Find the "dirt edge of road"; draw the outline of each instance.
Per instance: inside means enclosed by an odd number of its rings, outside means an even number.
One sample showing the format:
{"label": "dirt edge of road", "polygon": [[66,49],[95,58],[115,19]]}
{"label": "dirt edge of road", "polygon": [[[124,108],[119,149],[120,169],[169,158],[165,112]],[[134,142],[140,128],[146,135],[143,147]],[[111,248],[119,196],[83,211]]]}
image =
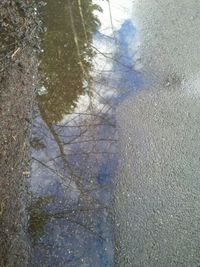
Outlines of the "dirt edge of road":
{"label": "dirt edge of road", "polygon": [[36,5],[34,1],[27,0],[19,1],[5,0],[0,0],[0,97],[0,192],[0,267],[11,266],[26,266],[29,252],[29,248],[26,233],[27,224],[26,205],[28,200],[27,191],[27,178],[29,175],[29,157],[28,153],[29,147],[29,139],[31,131],[32,119],[32,112],[34,100],[34,89],[36,88],[37,76],[37,63],[36,54],[39,48],[37,34],[39,25],[37,19]]}

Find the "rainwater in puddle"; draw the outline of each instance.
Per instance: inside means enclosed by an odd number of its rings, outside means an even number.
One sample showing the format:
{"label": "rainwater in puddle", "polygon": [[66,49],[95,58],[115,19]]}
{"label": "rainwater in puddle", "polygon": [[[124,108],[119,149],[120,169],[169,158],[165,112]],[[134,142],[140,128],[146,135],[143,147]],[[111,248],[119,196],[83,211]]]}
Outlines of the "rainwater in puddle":
{"label": "rainwater in puddle", "polygon": [[139,72],[140,65],[138,52],[139,38],[136,26],[132,18],[132,1],[120,0],[106,1],[94,0],[62,0],[58,1],[48,0],[39,11],[44,27],[41,44],[43,51],[39,68],[41,82],[38,87],[37,108],[35,115],[31,144],[32,164],[32,170],[29,182],[29,188],[31,196],[31,204],[29,208],[29,232],[32,250],[30,266],[92,266],[113,266],[113,253],[114,249],[109,204],[111,200],[115,174],[118,160],[117,137],[115,114],[116,107],[131,91],[135,90],[141,86],[141,78]]}

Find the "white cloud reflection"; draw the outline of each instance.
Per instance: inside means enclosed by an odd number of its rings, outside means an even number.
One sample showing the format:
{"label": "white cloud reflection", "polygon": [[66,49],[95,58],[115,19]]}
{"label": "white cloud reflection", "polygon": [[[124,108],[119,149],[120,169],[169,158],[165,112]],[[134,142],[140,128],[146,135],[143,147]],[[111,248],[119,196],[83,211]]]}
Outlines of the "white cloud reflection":
{"label": "white cloud reflection", "polygon": [[[134,70],[140,70],[140,58],[138,53],[139,37],[133,17],[133,0],[113,0],[107,1],[97,0],[93,0],[93,3],[98,5],[102,8],[103,12],[95,11],[95,15],[97,15],[101,23],[100,27],[93,37],[92,45],[96,54],[93,60],[93,69],[90,74],[93,78],[94,81],[92,85],[92,94],[85,93],[79,96],[74,106],[74,114],[85,112],[92,103],[94,109],[93,112],[97,112],[102,109],[105,104],[105,99],[109,101],[111,98],[115,98],[120,94],[119,85],[119,80],[126,79],[126,75],[121,73],[127,71],[125,67],[120,69],[120,61],[122,66],[128,64],[134,65]],[[66,123],[74,115],[64,115],[63,119],[61,123],[62,124]],[[120,51],[123,47],[123,42],[127,42],[126,51]],[[120,57],[129,57],[128,63]],[[124,31],[128,31],[123,33],[123,27],[127,21],[127,26],[124,27]],[[122,47],[120,49],[120,41]]]}

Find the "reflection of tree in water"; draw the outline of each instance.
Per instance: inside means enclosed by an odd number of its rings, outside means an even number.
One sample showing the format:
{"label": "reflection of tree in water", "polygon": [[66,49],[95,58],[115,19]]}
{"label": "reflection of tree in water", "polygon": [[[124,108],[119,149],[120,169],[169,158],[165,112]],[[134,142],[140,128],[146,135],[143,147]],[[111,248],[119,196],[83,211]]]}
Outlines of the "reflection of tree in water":
{"label": "reflection of tree in water", "polygon": [[84,89],[87,89],[88,78],[88,74],[91,67],[91,61],[93,54],[93,52],[89,44],[93,34],[99,24],[98,19],[93,14],[93,10],[98,9],[100,10],[97,5],[93,5],[91,0],[77,0],[69,1],[63,0],[61,1],[49,0],[44,12],[44,23],[47,28],[47,30],[42,38],[42,45],[44,52],[41,58],[41,62],[40,69],[44,76],[43,79],[43,83],[47,90],[47,94],[38,97],[38,101],[41,113],[45,118],[52,122],[56,122],[61,120],[64,113],[69,111],[72,106]]}
{"label": "reflection of tree in water", "polygon": [[[118,64],[118,68],[113,68],[115,74],[114,78],[125,78],[129,75],[116,77],[120,72],[133,73],[132,68],[127,60],[122,61],[118,54],[116,59],[113,54],[104,54],[90,44],[92,40],[92,33],[96,30],[98,23],[92,12],[98,6],[92,5],[92,1],[86,0],[65,0],[59,1],[49,0],[45,16],[45,22],[48,28],[43,40],[44,53],[42,57],[41,72],[44,76],[43,81],[48,94],[38,96],[39,114],[35,122],[32,144],[34,148],[33,157],[37,175],[43,177],[39,181],[44,188],[40,196],[33,194],[33,199],[30,210],[29,232],[34,241],[35,261],[41,258],[41,264],[49,263],[45,257],[46,253],[58,253],[59,257],[67,259],[66,263],[78,261],[73,266],[109,266],[105,248],[109,248],[111,241],[109,214],[109,202],[117,158],[115,116],[113,116],[113,108],[105,93],[112,84],[113,88],[115,83],[109,82],[110,74],[102,74],[102,70],[97,70],[97,74],[92,81],[90,77],[90,71],[92,67],[93,53],[91,47],[108,60]],[[80,95],[85,97],[87,104],[84,110],[79,110],[71,107]],[[73,253],[73,258],[71,252],[60,255],[60,251],[54,252],[55,242],[61,251],[68,247]],[[45,182],[50,176],[54,184],[46,186]],[[122,27],[118,34],[124,33],[124,29],[130,32],[130,27]],[[120,50],[126,51],[127,42],[121,44]],[[86,265],[80,265],[80,260],[88,257]],[[58,266],[58,262],[51,262],[51,266]],[[51,239],[52,232],[59,237]]]}
{"label": "reflection of tree in water", "polygon": [[[65,249],[61,257],[65,259],[66,263],[78,261],[89,256],[89,247],[94,248],[89,260],[99,262],[101,257],[106,258],[104,249],[107,242],[107,236],[104,232],[108,225],[107,212],[110,188],[109,170],[105,167],[115,154],[115,121],[105,112],[110,109],[106,100],[105,106],[99,109],[93,102],[90,72],[92,64],[93,51],[90,46],[92,35],[96,30],[99,23],[93,13],[95,9],[100,9],[89,0],[59,1],[49,0],[44,16],[44,22],[48,29],[44,35],[43,46],[44,52],[41,59],[41,69],[43,84],[47,90],[46,94],[38,96],[38,104],[41,117],[43,121],[35,122],[35,132],[33,136],[32,145],[35,149],[33,153],[33,158],[36,165],[36,171],[45,179],[47,175],[56,178],[53,186],[39,196],[33,194],[33,200],[29,210],[30,215],[29,226],[29,233],[33,240],[34,249],[33,262],[38,263],[38,254],[41,259],[41,264],[48,263],[45,258],[46,253],[52,253],[56,242],[59,249],[63,250],[63,246],[73,251],[73,260]],[[79,95],[84,95],[84,91],[90,100],[86,109],[76,114],[72,108]],[[51,228],[55,234],[58,229],[63,229],[60,237],[60,243],[50,238],[51,234]],[[65,114],[71,113],[65,123],[61,122]],[[72,194],[79,196],[74,202]],[[51,147],[55,147],[55,151],[51,151]],[[56,266],[58,262],[50,262]],[[48,156],[41,157],[41,153]],[[113,167],[111,163],[110,170]]]}

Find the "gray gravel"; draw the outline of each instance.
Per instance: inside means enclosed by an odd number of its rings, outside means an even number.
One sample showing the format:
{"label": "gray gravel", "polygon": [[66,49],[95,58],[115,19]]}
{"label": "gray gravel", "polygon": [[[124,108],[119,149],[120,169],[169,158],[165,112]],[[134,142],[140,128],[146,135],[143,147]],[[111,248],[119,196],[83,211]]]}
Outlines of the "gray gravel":
{"label": "gray gravel", "polygon": [[116,253],[116,266],[124,267],[139,266],[143,267],[180,266],[200,266],[200,179],[200,77],[198,73],[200,61],[200,39],[199,35],[200,23],[200,2],[192,0],[173,1],[169,0],[156,1],[143,0],[134,2],[134,15],[138,26],[141,32],[141,43],[140,50],[143,67],[143,73],[145,88],[124,102],[118,111],[118,123],[120,127],[120,138],[121,160],[119,165],[118,180],[114,197]]}

